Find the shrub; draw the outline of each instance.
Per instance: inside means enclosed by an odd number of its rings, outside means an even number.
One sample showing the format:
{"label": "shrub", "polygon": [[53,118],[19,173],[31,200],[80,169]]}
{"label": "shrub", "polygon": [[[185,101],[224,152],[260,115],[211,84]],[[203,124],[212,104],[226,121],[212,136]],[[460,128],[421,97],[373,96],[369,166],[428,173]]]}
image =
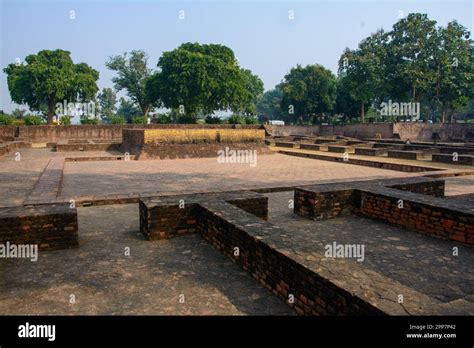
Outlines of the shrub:
{"label": "shrub", "polygon": [[227,120],[228,123],[231,124],[241,124],[245,123],[245,121],[243,117],[239,115],[233,114],[235,115],[231,115]]}
{"label": "shrub", "polygon": [[144,122],[144,116],[134,116],[132,119],[133,124],[143,124]]}
{"label": "shrub", "polygon": [[124,118],[120,116],[112,116],[108,119],[110,119],[110,123],[113,124],[124,124],[125,122]]}
{"label": "shrub", "polygon": [[59,122],[62,125],[70,125],[71,123],[71,118],[67,116],[61,116]]}
{"label": "shrub", "polygon": [[97,118],[84,118],[80,120],[81,124],[86,124],[95,125],[99,124],[99,119]]}
{"label": "shrub", "polygon": [[0,114],[0,125],[10,125],[14,123],[15,119],[14,117],[7,114]]}
{"label": "shrub", "polygon": [[220,117],[216,116],[214,116],[208,115],[205,119],[205,123],[210,124],[218,124],[222,123],[222,119]]}
{"label": "shrub", "polygon": [[177,117],[177,123],[182,124],[195,124],[197,120],[196,119],[196,118],[190,115],[185,115],[187,114],[181,115],[183,114],[179,114]]}
{"label": "shrub", "polygon": [[29,115],[24,117],[24,121],[25,125],[41,125],[43,122],[42,118],[39,116],[31,115]]}
{"label": "shrub", "polygon": [[248,116],[246,117],[245,118],[245,124],[258,124],[258,119],[256,117],[252,116]]}
{"label": "shrub", "polygon": [[154,121],[155,119],[156,123],[163,124],[167,124],[172,123],[171,116],[172,115],[164,114],[157,114],[156,116],[155,114]]}

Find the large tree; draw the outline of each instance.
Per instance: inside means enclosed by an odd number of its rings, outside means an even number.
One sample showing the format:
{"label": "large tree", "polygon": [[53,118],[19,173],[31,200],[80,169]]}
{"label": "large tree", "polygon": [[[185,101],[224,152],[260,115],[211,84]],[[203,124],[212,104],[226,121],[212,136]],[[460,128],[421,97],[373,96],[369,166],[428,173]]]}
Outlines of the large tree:
{"label": "large tree", "polygon": [[148,91],[153,100],[161,100],[164,106],[171,109],[179,110],[180,114],[184,113],[193,119],[197,119],[199,114],[209,115],[218,110],[240,110],[244,113],[252,113],[256,99],[262,91],[262,85],[260,79],[238,66],[233,51],[226,46],[213,44],[186,43],[171,51],[163,53],[158,62],[159,71],[149,80]]}
{"label": "large tree", "polygon": [[241,97],[235,98],[237,99],[232,109],[235,113],[242,114],[246,116],[255,116],[257,111],[256,111],[258,99],[262,94],[264,90],[263,83],[261,79],[257,76],[253,74],[250,70],[246,69],[241,69],[241,73],[243,78],[243,83],[240,90],[236,95]]}
{"label": "large tree", "polygon": [[387,45],[388,36],[383,30],[379,30],[361,42],[357,50],[352,50],[346,49],[339,61],[339,76],[343,78],[341,87],[347,92],[348,91],[351,99],[359,102],[359,108],[360,122],[364,124],[365,111],[369,103],[375,99],[382,99],[385,88],[384,81],[386,75]]}
{"label": "large tree", "polygon": [[319,64],[303,67],[299,65],[291,69],[289,73],[285,75],[284,80],[280,85],[283,94],[281,105],[285,113],[288,113],[292,121],[296,121],[301,123],[305,121],[314,121],[316,117],[321,117],[323,113],[332,111],[336,97],[336,78],[332,72]]}
{"label": "large tree", "polygon": [[467,29],[455,21],[448,23],[447,28],[440,28],[438,32],[438,48],[434,54],[434,67],[435,77],[433,85],[431,88],[431,95],[438,105],[441,116],[442,122],[446,122],[456,108],[462,107],[468,104],[470,99],[474,97],[474,55],[474,51],[473,42],[470,38],[470,34]]}
{"label": "large tree", "polygon": [[137,107],[133,101],[125,99],[126,98],[121,97],[119,101],[119,106],[116,113],[119,116],[123,117],[126,121],[128,123],[133,123],[133,118],[137,116],[140,116],[141,112],[140,108]]}
{"label": "large tree", "polygon": [[31,110],[38,111],[42,111],[47,107],[47,120],[50,125],[53,121],[53,117],[55,112],[56,103],[63,103],[64,99],[68,103],[83,102],[87,102],[93,99],[98,89],[96,82],[99,77],[99,72],[84,63],[74,64],[70,56],[70,52],[58,49],[56,50],[44,50],[34,55],[30,55],[25,58],[25,63],[15,64],[9,64],[3,71],[8,75],[7,80],[11,98],[15,103],[28,105]]}
{"label": "large tree", "polygon": [[99,112],[102,119],[109,120],[112,118],[116,109],[117,98],[115,93],[112,88],[103,88],[101,92],[97,96],[99,107]]}
{"label": "large tree", "polygon": [[126,90],[127,95],[141,110],[141,112],[144,117],[144,123],[146,123],[150,109],[153,105],[146,87],[147,81],[152,76],[152,70],[147,67],[148,57],[144,51],[140,50],[136,50],[120,55],[110,57],[106,63],[106,67],[116,72],[117,76],[113,77],[112,81],[117,92],[122,90]]}
{"label": "large tree", "polygon": [[267,91],[262,95],[259,98],[256,109],[259,116],[261,116],[263,120],[287,120],[287,114],[283,113],[281,108],[282,94],[281,88],[278,84],[274,89]]}

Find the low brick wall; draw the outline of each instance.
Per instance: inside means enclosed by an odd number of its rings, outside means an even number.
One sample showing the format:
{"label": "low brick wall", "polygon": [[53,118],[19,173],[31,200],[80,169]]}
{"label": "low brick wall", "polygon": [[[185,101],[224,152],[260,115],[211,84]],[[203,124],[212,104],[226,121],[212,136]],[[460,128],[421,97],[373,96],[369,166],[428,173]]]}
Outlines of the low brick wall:
{"label": "low brick wall", "polygon": [[205,157],[215,157],[217,158],[219,151],[225,151],[226,147],[230,150],[256,150],[258,154],[271,154],[272,152],[265,146],[264,129],[178,129],[156,130],[134,129],[124,129],[121,151],[135,155],[137,160],[154,159],[163,159]]}
{"label": "low brick wall", "polygon": [[65,125],[61,126],[53,125],[25,126],[0,126],[0,136],[13,137],[19,137],[23,138],[27,141],[36,142],[56,142],[61,140],[78,139],[122,140],[122,130],[125,129],[231,129],[235,128],[240,129],[264,129],[259,125],[230,125],[184,124],[151,124],[147,125],[137,124],[125,124],[123,125]]}
{"label": "low brick wall", "polygon": [[352,158],[350,157],[346,160],[341,156],[339,157],[314,153],[292,152],[291,151],[279,150],[279,153],[292,156],[309,158],[328,161],[349,164],[373,167],[381,169],[393,170],[397,171],[408,172],[415,172],[438,171],[442,171],[443,169],[424,166],[410,165],[406,164],[385,162],[381,162],[374,160]]}
{"label": "low brick wall", "polygon": [[81,151],[118,151],[121,145],[119,142],[101,143],[96,143],[91,141],[86,143],[78,144],[80,143],[57,143],[55,147],[57,152]]}
{"label": "low brick wall", "polygon": [[[270,237],[287,233],[270,224],[257,219],[251,215],[225,202],[206,202],[200,205],[199,220],[197,227],[198,233],[207,241],[223,254],[227,256],[273,293],[290,306],[300,315],[381,315],[385,313],[368,302],[338,286],[314,271],[312,267],[301,263],[288,251],[282,239]],[[294,302],[289,301],[290,295],[294,297]]]}
{"label": "low brick wall", "polygon": [[13,244],[37,244],[39,249],[46,250],[66,249],[78,246],[78,234],[77,213],[75,208],[73,209],[67,204],[52,204],[54,205],[26,206],[10,207],[0,209],[0,244],[5,244],[7,241]]}
{"label": "low brick wall", "polygon": [[413,160],[420,160],[424,158],[425,157],[422,151],[411,151],[389,150],[388,153],[388,157],[395,158]]}
{"label": "low brick wall", "polygon": [[217,200],[227,202],[236,206],[245,211],[247,211],[264,220],[268,219],[268,200],[265,196],[252,192],[243,192],[235,193],[231,192],[220,194],[198,194],[186,196],[176,196],[159,198],[141,199],[139,203],[140,229],[147,240],[154,240],[163,239],[185,234],[194,233],[199,215],[198,206],[203,202],[211,200]]}
{"label": "low brick wall", "polygon": [[0,142],[0,157],[12,152],[13,152],[18,149],[25,148],[31,148],[31,143],[23,141],[12,141],[8,142]]}
{"label": "low brick wall", "polygon": [[343,153],[353,153],[355,152],[354,147],[348,146],[338,146],[332,145],[334,146],[328,146],[328,152]]}
{"label": "low brick wall", "polygon": [[[383,221],[415,231],[420,233],[466,244],[474,246],[474,212],[462,209],[454,206],[451,208],[447,205],[442,206],[436,205],[436,202],[425,203],[413,194],[395,192],[385,189],[378,192],[373,191],[367,191],[361,192],[361,203],[357,213],[370,218]],[[399,208],[399,201],[403,201],[403,208]]]}
{"label": "low brick wall", "polygon": [[300,149],[314,150],[317,151],[327,151],[328,147],[326,145],[316,144],[307,144],[301,143],[300,145]]}
{"label": "low brick wall", "polygon": [[373,156],[382,156],[387,155],[388,150],[384,148],[364,148],[360,147],[355,149],[355,153],[356,155]]}
{"label": "low brick wall", "polygon": [[421,233],[470,245],[474,245],[474,213],[471,207],[465,205],[465,200],[458,201],[454,198],[444,200],[444,181],[440,180],[424,178],[412,178],[408,179],[399,179],[312,186],[314,187],[296,188],[294,213],[308,218],[318,220],[330,218],[345,214],[357,214],[396,225]]}
{"label": "low brick wall", "polygon": [[455,157],[451,154],[433,154],[432,157],[432,161],[435,162],[439,162],[453,164],[474,166],[474,155],[461,155],[461,154],[457,156],[457,161],[454,160]]}
{"label": "low brick wall", "polygon": [[297,144],[292,142],[285,142],[279,141],[275,141],[275,146],[278,147],[295,148],[297,147]]}

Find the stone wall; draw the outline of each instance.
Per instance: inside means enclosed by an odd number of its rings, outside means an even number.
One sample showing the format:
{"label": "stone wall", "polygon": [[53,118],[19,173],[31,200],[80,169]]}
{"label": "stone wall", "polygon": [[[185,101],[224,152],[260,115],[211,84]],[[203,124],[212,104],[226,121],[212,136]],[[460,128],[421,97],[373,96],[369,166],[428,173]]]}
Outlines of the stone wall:
{"label": "stone wall", "polygon": [[0,209],[0,244],[4,244],[8,241],[12,244],[37,244],[40,250],[51,250],[72,248],[78,246],[78,234],[77,213],[75,208],[73,209],[67,204],[54,204],[50,205],[26,206],[10,207]]}

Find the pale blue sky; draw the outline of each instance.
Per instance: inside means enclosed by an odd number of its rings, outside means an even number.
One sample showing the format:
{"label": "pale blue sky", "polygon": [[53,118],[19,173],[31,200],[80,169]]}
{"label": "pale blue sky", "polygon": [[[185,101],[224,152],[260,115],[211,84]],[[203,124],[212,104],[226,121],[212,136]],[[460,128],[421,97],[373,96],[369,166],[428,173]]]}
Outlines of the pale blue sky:
{"label": "pale blue sky", "polygon": [[[223,44],[233,49],[242,67],[249,68],[264,81],[265,89],[272,89],[292,67],[299,63],[304,65],[318,63],[336,72],[338,60],[345,47],[355,48],[361,40],[379,28],[389,30],[397,20],[400,10],[404,16],[410,12],[423,12],[443,26],[454,18],[473,32],[473,0],[427,1],[412,0],[394,1],[343,0],[339,1],[180,1],[122,1],[103,0],[99,1],[33,0],[0,0],[0,32],[1,44],[0,65],[2,69],[8,64],[43,49],[62,49],[69,50],[75,63],[85,62],[100,72],[99,87],[112,87],[111,78],[114,74],[105,68],[106,57],[137,49],[143,49],[148,53],[150,66],[154,68],[163,51],[172,50],[184,42],[215,43]],[[6,83],[6,75],[0,71],[0,108],[8,112],[16,106],[11,102]],[[288,20],[288,10],[294,10],[295,20]],[[185,10],[185,20],[179,20],[179,10]],[[75,19],[69,19],[71,10],[75,10]]]}

